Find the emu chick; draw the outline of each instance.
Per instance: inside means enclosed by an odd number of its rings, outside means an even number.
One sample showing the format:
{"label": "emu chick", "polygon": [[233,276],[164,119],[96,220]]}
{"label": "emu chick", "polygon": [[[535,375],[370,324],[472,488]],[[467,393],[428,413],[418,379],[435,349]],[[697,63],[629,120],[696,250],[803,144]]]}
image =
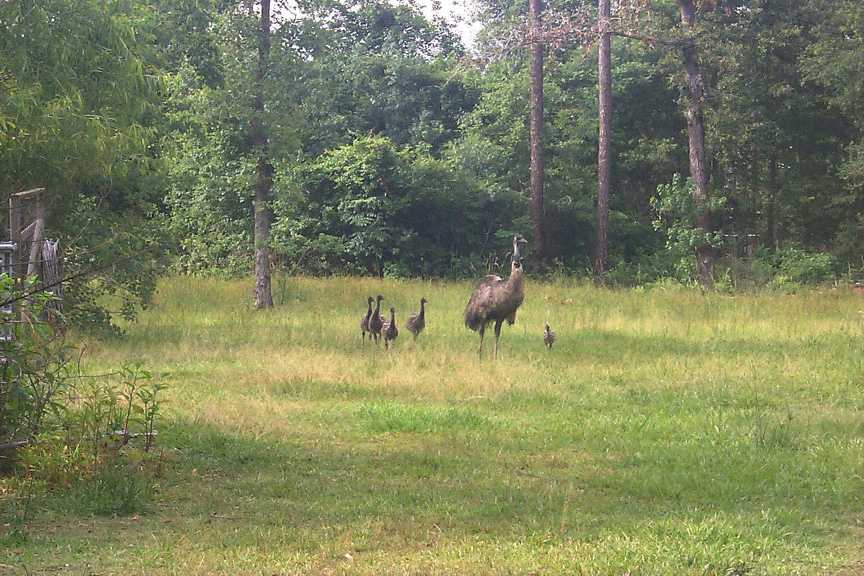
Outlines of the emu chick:
{"label": "emu chick", "polygon": [[395,318],[395,307],[391,307],[390,310],[391,314],[391,318],[383,324],[381,332],[385,343],[385,349],[389,349],[389,343],[395,341],[398,336],[399,330]]}
{"label": "emu chick", "polygon": [[415,341],[420,332],[422,332],[425,327],[425,304],[427,301],[424,296],[420,301],[420,312],[409,315],[405,323],[405,329],[412,333]]}
{"label": "emu chick", "polygon": [[556,337],[555,333],[547,323],[545,329],[543,333],[543,342],[547,349],[551,350]]}

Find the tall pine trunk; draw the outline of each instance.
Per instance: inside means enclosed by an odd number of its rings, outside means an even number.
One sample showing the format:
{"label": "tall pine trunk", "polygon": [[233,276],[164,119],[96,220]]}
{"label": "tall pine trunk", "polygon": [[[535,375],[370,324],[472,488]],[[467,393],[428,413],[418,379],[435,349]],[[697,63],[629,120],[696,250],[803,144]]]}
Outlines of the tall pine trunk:
{"label": "tall pine trunk", "polygon": [[261,0],[261,9],[258,52],[258,62],[256,76],[256,93],[253,104],[252,139],[258,154],[253,206],[254,234],[254,306],[258,309],[273,307],[271,280],[269,238],[270,231],[268,199],[272,183],[272,170],[268,158],[268,141],[264,121],[264,82],[267,74],[270,48],[270,0]]}
{"label": "tall pine trunk", "polygon": [[[696,47],[693,43],[688,42],[683,45],[683,63],[685,74],[685,79],[689,93],[685,115],[688,129],[690,173],[694,186],[692,197],[695,212],[694,224],[706,237],[714,231],[712,217],[710,212],[706,154],[705,149],[705,133],[702,106],[704,95],[703,79],[700,71]],[[706,243],[695,248],[699,271],[699,284],[707,289],[714,286],[714,267],[717,253],[713,247]],[[685,29],[693,29],[696,22],[696,6],[694,0],[676,0],[680,10],[682,23]]]}
{"label": "tall pine trunk", "polygon": [[611,92],[612,83],[611,74],[611,45],[610,22],[611,13],[610,0],[599,0],[599,29],[600,35],[598,53],[599,131],[598,162],[597,226],[596,235],[596,254],[594,271],[596,284],[601,285],[605,284],[605,273],[608,267],[608,236],[611,190],[611,149],[610,145],[612,113]]}
{"label": "tall pine trunk", "polygon": [[544,178],[542,141],[544,100],[543,95],[543,65],[544,49],[541,18],[542,8],[542,0],[529,0],[531,48],[530,140],[530,213],[533,229],[532,243],[537,257],[533,259],[535,271],[539,267],[546,254],[544,211]]}

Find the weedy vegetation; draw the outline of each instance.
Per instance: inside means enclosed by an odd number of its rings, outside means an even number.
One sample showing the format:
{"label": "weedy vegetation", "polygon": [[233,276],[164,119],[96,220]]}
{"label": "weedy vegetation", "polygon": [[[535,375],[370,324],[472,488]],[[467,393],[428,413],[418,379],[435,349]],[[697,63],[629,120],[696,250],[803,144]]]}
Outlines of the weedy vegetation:
{"label": "weedy vegetation", "polygon": [[[516,324],[502,329],[498,361],[477,359],[477,335],[464,327],[461,316],[474,284],[364,279],[276,278],[275,310],[253,311],[249,283],[176,276],[161,283],[152,306],[117,339],[86,339],[85,371],[95,374],[115,366],[145,366],[161,378],[159,417],[155,421],[160,467],[157,473],[96,478],[120,502],[102,511],[83,505],[59,505],[82,494],[67,488],[27,492],[13,470],[0,482],[0,516],[6,536],[0,535],[0,574],[463,575],[546,574],[651,575],[844,575],[864,572],[864,539],[863,300],[844,290],[708,295],[670,285],[640,290],[600,290],[573,281],[529,282]],[[425,330],[414,343],[406,331],[389,349],[362,341],[359,325],[369,296],[381,293],[395,309],[400,328],[421,297],[428,299]],[[553,351],[546,350],[541,337],[547,322],[558,334]]]}

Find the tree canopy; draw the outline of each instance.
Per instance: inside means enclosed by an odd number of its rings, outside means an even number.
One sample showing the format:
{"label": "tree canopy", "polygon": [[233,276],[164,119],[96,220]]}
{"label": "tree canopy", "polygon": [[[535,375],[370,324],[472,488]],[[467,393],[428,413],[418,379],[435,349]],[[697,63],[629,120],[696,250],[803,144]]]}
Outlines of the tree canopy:
{"label": "tree canopy", "polygon": [[[271,257],[275,266],[302,273],[458,277],[484,270],[506,256],[508,235],[530,231],[529,36],[527,2],[477,1],[474,6],[482,28],[475,45],[467,48],[443,18],[425,16],[410,4],[370,0],[315,0],[274,9],[269,67],[257,85],[257,3],[216,0],[10,0],[0,4],[0,187],[6,195],[33,187],[47,188],[49,235],[63,240],[70,269],[82,272],[123,261],[70,286],[74,316],[109,323],[112,312],[100,304],[103,294],[120,295],[128,316],[147,301],[159,272],[248,274],[253,256],[252,200],[258,151],[254,142],[252,101],[261,89],[273,186],[268,202],[272,220]],[[683,28],[674,0],[612,1],[610,179],[608,281],[633,285],[671,276],[687,282],[696,276],[686,245],[693,242],[693,206],[680,199],[688,188],[687,90],[680,46],[690,45],[700,65],[710,208],[721,282],[742,285],[861,277],[864,273],[864,11],[859,0],[721,0],[697,2],[694,26]],[[594,257],[598,114],[596,3],[559,1],[546,4],[542,17],[545,52],[543,133],[545,269],[589,275]],[[819,274],[790,272],[809,266]]]}

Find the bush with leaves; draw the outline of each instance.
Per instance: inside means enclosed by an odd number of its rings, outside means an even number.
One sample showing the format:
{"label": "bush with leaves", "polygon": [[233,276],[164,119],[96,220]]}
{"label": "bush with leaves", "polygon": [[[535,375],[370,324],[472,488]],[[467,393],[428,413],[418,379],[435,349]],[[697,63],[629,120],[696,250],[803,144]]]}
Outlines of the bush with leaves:
{"label": "bush with leaves", "polygon": [[[0,340],[0,444],[14,443],[34,436],[40,433],[47,418],[58,416],[62,409],[60,398],[69,385],[69,363],[72,358],[72,350],[62,342],[50,325],[39,318],[52,296],[46,292],[37,293],[25,298],[25,291],[16,287],[14,279],[3,273],[0,277],[0,301],[10,309],[17,308],[17,319],[5,311],[2,317],[4,338]],[[33,288],[33,281],[28,281],[24,289]]]}
{"label": "bush with leaves", "polygon": [[[679,257],[677,272],[681,280],[694,280],[696,276],[696,262],[694,257],[698,248],[702,246],[709,246],[720,250],[724,245],[722,229],[708,232],[695,225],[696,219],[696,207],[693,201],[694,184],[689,178],[685,179],[677,173],[669,184],[658,185],[656,197],[651,198],[650,203],[655,215],[653,223],[656,230],[663,232],[666,236],[666,248]],[[705,207],[710,214],[719,214],[726,204],[726,197],[713,194]]]}
{"label": "bush with leaves", "polygon": [[779,273],[787,277],[792,281],[808,284],[817,284],[831,281],[835,275],[836,263],[830,254],[822,253],[815,253],[793,248],[789,248],[775,254],[776,267]]}
{"label": "bush with leaves", "polygon": [[507,199],[495,199],[480,191],[455,164],[434,158],[425,146],[400,149],[386,137],[370,136],[355,140],[295,169],[284,179],[291,183],[277,189],[271,240],[276,258],[290,267],[315,274],[348,273],[401,276],[446,277],[468,272],[460,268],[466,259],[477,262],[490,232],[508,228],[513,223],[508,215],[512,206]]}
{"label": "bush with leaves", "polygon": [[[152,450],[162,403],[160,392],[165,386],[140,364],[124,365],[115,373],[96,377],[83,376],[73,360],[76,354],[40,315],[52,297],[44,292],[32,291],[33,283],[29,281],[23,290],[16,288],[14,280],[0,274],[0,303],[16,303],[15,322],[10,314],[4,318],[7,338],[0,341],[0,448],[9,476],[1,482],[14,493],[22,494],[18,502],[28,502],[36,491],[41,494],[57,493],[51,501],[100,514],[139,512],[152,495],[151,472],[160,462]],[[27,508],[25,504],[13,517],[26,520]],[[14,506],[14,498],[6,502]]]}

